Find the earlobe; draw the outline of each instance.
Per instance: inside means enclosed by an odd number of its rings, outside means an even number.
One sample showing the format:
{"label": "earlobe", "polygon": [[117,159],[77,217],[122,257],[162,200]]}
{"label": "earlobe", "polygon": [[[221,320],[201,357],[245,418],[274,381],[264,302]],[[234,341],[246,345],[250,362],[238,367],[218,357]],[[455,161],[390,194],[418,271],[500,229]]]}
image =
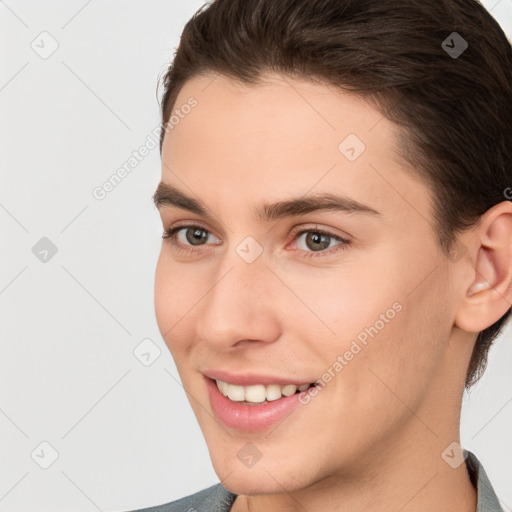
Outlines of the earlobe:
{"label": "earlobe", "polygon": [[472,277],[472,281],[467,285],[462,284],[464,294],[459,306],[455,319],[455,325],[469,332],[479,332],[490,326],[502,317],[511,306],[512,298],[512,253],[511,249],[512,231],[512,203],[505,201],[495,206],[486,212],[473,235],[472,253],[474,256],[460,262],[461,265],[471,264],[472,269],[469,273]]}

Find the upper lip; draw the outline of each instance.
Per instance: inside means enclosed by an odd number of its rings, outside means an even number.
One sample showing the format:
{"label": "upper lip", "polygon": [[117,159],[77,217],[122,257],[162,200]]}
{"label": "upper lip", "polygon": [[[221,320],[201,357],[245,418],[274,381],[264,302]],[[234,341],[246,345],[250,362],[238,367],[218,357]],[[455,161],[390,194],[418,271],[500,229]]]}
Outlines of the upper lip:
{"label": "upper lip", "polygon": [[276,384],[283,386],[289,384],[294,384],[298,386],[305,383],[309,384],[315,382],[315,380],[304,380],[298,381],[294,378],[286,378],[275,376],[260,374],[253,372],[245,372],[242,374],[234,374],[224,370],[218,369],[212,369],[201,372],[207,377],[214,380],[220,380],[232,384],[243,386],[247,386],[259,384],[267,385]]}

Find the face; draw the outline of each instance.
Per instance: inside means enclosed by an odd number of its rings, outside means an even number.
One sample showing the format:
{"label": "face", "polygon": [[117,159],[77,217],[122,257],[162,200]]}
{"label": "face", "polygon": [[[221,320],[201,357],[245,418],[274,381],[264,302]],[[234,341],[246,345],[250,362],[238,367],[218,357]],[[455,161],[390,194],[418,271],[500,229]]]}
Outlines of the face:
{"label": "face", "polygon": [[[194,204],[162,189],[158,202],[164,230],[178,228],[174,238],[164,238],[156,270],[155,303],[158,326],[176,364],[181,379],[208,446],[215,471],[226,487],[240,495],[306,488],[337,475],[354,476],[391,453],[392,447],[410,440],[417,448],[428,436],[412,410],[434,429],[442,429],[434,412],[444,408],[438,392],[463,367],[447,352],[455,308],[453,303],[450,266],[439,250],[430,223],[430,192],[397,155],[397,128],[361,98],[321,85],[274,76],[259,86],[244,86],[222,76],[202,76],[186,82],[173,108],[181,112],[164,138],[161,181],[194,200]],[[254,406],[238,404],[226,423],[212,403],[207,377],[216,371],[227,372],[225,380],[247,377],[249,383],[317,383],[316,393],[306,392],[258,406],[278,409],[280,400],[287,402],[270,422],[248,409]]]}

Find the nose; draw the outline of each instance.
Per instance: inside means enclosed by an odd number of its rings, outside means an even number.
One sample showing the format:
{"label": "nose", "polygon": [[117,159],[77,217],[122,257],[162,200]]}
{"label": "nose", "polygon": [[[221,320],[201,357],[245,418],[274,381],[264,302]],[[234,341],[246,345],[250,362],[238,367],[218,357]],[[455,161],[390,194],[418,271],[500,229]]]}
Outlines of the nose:
{"label": "nose", "polygon": [[233,257],[226,258],[213,279],[209,290],[200,303],[196,318],[196,334],[201,342],[208,343],[214,351],[225,351],[233,347],[241,347],[250,342],[263,344],[272,342],[278,339],[280,333],[278,280],[267,267],[262,257],[251,263],[247,263],[235,253]]}

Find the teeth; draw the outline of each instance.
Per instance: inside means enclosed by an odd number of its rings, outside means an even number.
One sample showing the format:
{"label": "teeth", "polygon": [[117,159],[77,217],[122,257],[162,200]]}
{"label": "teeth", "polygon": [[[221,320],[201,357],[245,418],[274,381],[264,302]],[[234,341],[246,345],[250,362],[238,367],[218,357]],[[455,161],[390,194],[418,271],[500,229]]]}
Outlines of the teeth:
{"label": "teeth", "polygon": [[248,386],[241,386],[232,384],[216,379],[216,383],[218,388],[223,395],[234,401],[245,401],[255,403],[261,403],[267,401],[273,401],[279,399],[283,396],[292,396],[297,390],[303,391],[309,388],[311,384],[303,384],[299,386],[292,384],[288,384],[283,386],[275,384],[265,386],[261,384]]}
{"label": "teeth", "polygon": [[266,397],[267,401],[271,401],[279,399],[282,397],[281,389],[281,385],[269,385],[267,386],[266,387]]}
{"label": "teeth", "polygon": [[228,391],[227,395],[231,400],[236,401],[243,401],[245,400],[244,393],[244,387],[240,386],[236,386],[228,385]]}
{"label": "teeth", "polygon": [[287,385],[283,386],[281,391],[283,395],[288,396],[290,396],[296,392],[297,388],[297,386],[292,384]]}
{"label": "teeth", "polygon": [[252,385],[247,387],[237,386],[242,389],[242,395],[245,394],[245,400],[252,402],[263,402],[266,398],[266,387],[263,385]]}

